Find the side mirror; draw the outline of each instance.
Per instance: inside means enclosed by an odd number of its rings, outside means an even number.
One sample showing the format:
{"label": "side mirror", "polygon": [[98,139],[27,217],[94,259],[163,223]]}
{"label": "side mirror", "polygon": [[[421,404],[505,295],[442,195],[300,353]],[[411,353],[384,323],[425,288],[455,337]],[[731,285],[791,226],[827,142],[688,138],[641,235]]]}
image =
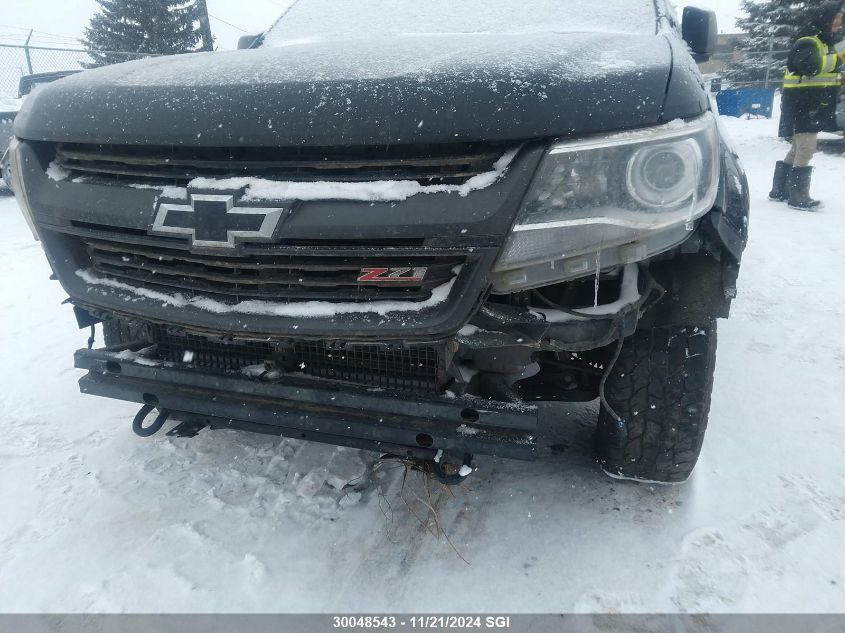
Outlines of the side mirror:
{"label": "side mirror", "polygon": [[263,34],[256,34],[252,35],[239,36],[237,48],[239,49],[250,49],[254,47],[259,41],[262,38]]}
{"label": "side mirror", "polygon": [[714,11],[691,7],[684,7],[682,21],[682,38],[689,46],[696,62],[704,62],[709,60],[715,50],[718,32],[716,15]]}

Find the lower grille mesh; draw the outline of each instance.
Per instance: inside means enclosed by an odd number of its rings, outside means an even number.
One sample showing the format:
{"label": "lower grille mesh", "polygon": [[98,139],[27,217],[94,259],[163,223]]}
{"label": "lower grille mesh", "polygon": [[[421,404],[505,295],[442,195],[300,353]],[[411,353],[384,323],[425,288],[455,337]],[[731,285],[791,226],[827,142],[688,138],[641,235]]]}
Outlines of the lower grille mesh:
{"label": "lower grille mesh", "polygon": [[264,342],[244,341],[228,341],[223,338],[212,340],[199,336],[172,332],[164,326],[153,326],[152,330],[158,356],[163,360],[178,363],[186,363],[217,370],[236,371],[248,366],[261,364],[272,359],[274,352],[272,345]]}
{"label": "lower grille mesh", "polygon": [[269,371],[277,370],[371,387],[403,391],[432,392],[439,389],[443,380],[442,355],[439,348],[431,345],[423,346],[401,347],[384,344],[356,344],[340,341],[251,341],[216,339],[175,331],[159,325],[152,327],[152,336],[159,358],[176,363],[185,363],[217,370],[236,371],[252,366],[266,365]]}
{"label": "lower grille mesh", "polygon": [[294,344],[295,354],[301,364],[300,368],[309,375],[384,388],[431,391],[437,389],[439,360],[437,350],[431,347],[416,347],[393,350],[388,350],[379,345],[367,345],[329,344],[322,342],[303,342]]}

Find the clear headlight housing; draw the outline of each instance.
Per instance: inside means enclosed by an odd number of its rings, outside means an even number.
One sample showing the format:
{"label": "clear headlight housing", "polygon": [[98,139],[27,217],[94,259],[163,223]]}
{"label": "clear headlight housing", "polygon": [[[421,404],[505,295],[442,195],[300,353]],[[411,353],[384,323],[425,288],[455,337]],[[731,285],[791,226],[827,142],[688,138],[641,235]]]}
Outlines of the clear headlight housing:
{"label": "clear headlight housing", "polygon": [[[515,225],[494,268],[494,273],[518,269],[545,262],[552,262],[600,252],[607,248],[636,243],[662,231],[678,236],[678,227],[691,229],[695,220],[712,208],[717,193],[719,176],[719,141],[714,115],[707,113],[693,120],[675,122],[640,130],[555,144],[544,158],[520,211]],[[649,246],[643,253],[655,250]]]}

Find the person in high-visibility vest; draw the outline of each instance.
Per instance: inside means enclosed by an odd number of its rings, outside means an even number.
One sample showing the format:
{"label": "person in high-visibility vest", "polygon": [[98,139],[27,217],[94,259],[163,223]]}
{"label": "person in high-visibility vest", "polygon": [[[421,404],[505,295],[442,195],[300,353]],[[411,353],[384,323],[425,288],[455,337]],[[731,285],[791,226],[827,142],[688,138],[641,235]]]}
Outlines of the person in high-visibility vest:
{"label": "person in high-visibility vest", "polygon": [[814,18],[808,34],[798,39],[789,53],[784,81],[779,136],[791,140],[791,148],[784,160],[776,163],[772,190],[768,196],[774,200],[787,201],[792,208],[813,210],[821,204],[809,196],[812,170],[809,164],[817,148],[817,136],[820,131],[836,131],[836,105],[842,78],[840,72],[843,62],[834,47],[843,25],[843,1],[825,3],[813,10]]}

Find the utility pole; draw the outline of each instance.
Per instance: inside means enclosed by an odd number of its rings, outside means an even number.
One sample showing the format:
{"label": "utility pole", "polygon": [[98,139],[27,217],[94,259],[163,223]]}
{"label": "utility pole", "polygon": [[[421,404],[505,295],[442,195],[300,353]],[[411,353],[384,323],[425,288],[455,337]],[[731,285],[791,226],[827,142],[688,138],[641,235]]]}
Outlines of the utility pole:
{"label": "utility pole", "polygon": [[201,51],[213,51],[213,40],[211,30],[208,10],[206,0],[196,0],[196,9],[197,15],[200,25],[200,33],[202,40],[202,44]]}
{"label": "utility pole", "polygon": [[33,74],[33,70],[31,57],[30,50],[29,46],[31,38],[33,34],[33,30],[30,30],[29,34],[24,45],[24,50],[28,68],[28,74]]}

